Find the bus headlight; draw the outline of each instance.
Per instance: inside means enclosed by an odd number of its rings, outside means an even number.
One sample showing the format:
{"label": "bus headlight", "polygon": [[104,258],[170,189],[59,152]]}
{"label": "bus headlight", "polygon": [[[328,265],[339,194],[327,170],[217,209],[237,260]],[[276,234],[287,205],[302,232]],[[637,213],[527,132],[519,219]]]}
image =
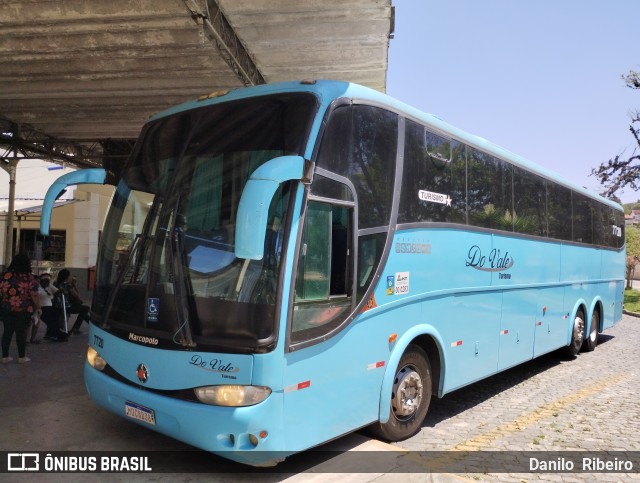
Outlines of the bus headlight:
{"label": "bus headlight", "polygon": [[220,385],[216,386],[208,386],[195,388],[194,391],[199,401],[206,404],[231,407],[239,407],[255,405],[265,400],[272,392],[270,388],[262,386],[230,385]]}
{"label": "bus headlight", "polygon": [[107,364],[105,360],[101,357],[97,351],[90,346],[89,346],[87,350],[87,360],[90,365],[97,370],[101,371],[105,368]]}

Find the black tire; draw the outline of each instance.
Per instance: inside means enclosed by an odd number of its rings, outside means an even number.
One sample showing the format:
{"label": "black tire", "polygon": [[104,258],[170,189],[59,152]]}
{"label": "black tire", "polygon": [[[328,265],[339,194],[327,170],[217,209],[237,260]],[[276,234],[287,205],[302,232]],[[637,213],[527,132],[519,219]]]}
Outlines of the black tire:
{"label": "black tire", "polygon": [[576,357],[579,353],[582,346],[584,340],[585,322],[584,323],[585,318],[584,314],[582,310],[578,310],[573,324],[571,342],[567,348],[567,352],[570,357]]}
{"label": "black tire", "polygon": [[586,352],[590,352],[594,350],[598,343],[598,334],[600,321],[600,317],[599,310],[595,309],[592,316],[590,330],[588,335],[584,341],[582,345],[582,350]]}
{"label": "black tire", "polygon": [[382,439],[389,441],[398,441],[408,438],[418,432],[427,414],[432,394],[432,381],[431,370],[428,358],[423,349],[415,345],[409,345],[399,362],[393,384],[389,420],[385,423],[376,423],[370,428],[372,433]]}

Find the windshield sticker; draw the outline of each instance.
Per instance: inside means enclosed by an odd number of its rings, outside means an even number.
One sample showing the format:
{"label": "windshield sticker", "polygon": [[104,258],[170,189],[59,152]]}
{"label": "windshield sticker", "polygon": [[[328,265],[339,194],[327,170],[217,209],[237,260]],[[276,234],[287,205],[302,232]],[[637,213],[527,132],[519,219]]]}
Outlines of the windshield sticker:
{"label": "windshield sticker", "polygon": [[147,298],[147,322],[158,322],[159,302],[159,298]]}
{"label": "windshield sticker", "polygon": [[452,199],[447,195],[439,193],[432,192],[424,190],[419,190],[418,196],[420,200],[435,203],[442,204],[447,206],[451,206]]}

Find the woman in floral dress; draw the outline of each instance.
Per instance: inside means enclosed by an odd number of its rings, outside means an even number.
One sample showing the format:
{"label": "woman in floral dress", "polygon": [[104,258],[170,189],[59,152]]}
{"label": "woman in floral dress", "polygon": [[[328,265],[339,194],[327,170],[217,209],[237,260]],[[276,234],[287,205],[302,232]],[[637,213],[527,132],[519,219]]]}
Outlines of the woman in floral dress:
{"label": "woman in floral dress", "polygon": [[26,255],[18,254],[14,258],[8,268],[3,274],[0,283],[0,303],[2,311],[2,318],[4,325],[4,331],[1,339],[2,357],[2,363],[7,363],[13,360],[9,355],[9,350],[14,332],[16,335],[16,342],[18,349],[18,363],[24,363],[30,361],[26,354],[26,344],[27,336],[31,323],[31,317],[35,314],[40,312],[38,293],[39,280],[31,274],[31,261]]}

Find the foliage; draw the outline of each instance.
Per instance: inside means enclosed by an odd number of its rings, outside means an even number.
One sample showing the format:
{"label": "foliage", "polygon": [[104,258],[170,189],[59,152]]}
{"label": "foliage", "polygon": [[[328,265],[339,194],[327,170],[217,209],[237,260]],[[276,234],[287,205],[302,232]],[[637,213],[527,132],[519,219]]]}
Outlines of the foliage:
{"label": "foliage", "polygon": [[626,75],[621,76],[622,78],[625,82],[628,87],[635,89],[640,89],[640,72],[631,71]]}
{"label": "foliage", "polygon": [[[602,164],[597,168],[592,170],[592,175],[596,177],[605,189],[603,193],[604,196],[611,196],[619,190],[628,186],[635,190],[640,189],[640,110],[636,110],[631,116],[631,122],[629,129],[635,141],[630,156],[624,151],[613,158]],[[622,76],[626,86],[632,89],[640,89],[640,72],[631,71],[627,74]]]}
{"label": "foliage", "polygon": [[627,257],[626,262],[626,268],[627,288],[631,288],[631,281],[633,277],[636,263],[640,262],[640,233],[636,227],[629,226],[625,231],[626,245],[626,253]]}
{"label": "foliage", "polygon": [[640,313],[640,292],[636,290],[626,289],[624,293],[624,309],[631,312]]}

